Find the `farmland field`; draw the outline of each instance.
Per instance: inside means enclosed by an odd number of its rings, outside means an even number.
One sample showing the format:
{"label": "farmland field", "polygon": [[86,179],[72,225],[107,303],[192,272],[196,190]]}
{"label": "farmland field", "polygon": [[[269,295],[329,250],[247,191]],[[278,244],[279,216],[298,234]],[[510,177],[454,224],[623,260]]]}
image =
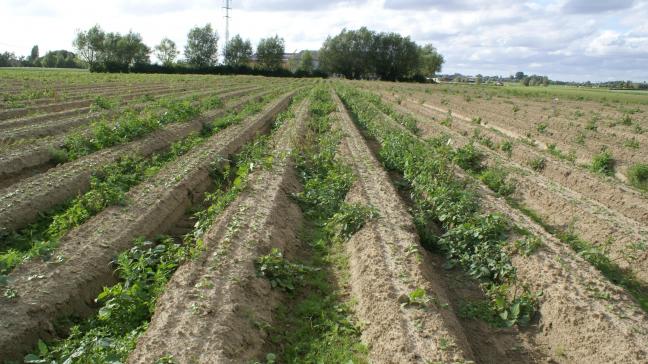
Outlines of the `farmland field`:
{"label": "farmland field", "polygon": [[552,87],[533,88],[230,76],[104,74],[56,71],[0,70],[0,363],[444,363],[642,363],[648,353],[648,95]]}

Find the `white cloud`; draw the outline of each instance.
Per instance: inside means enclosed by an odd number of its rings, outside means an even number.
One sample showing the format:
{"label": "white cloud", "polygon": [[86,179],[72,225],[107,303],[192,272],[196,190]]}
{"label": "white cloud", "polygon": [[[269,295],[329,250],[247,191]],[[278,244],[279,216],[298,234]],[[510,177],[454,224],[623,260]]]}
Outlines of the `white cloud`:
{"label": "white cloud", "polygon": [[[556,0],[352,0],[342,1],[253,0],[233,0],[231,34],[240,34],[256,43],[260,38],[277,34],[285,38],[287,50],[318,49],[327,35],[335,35],[343,28],[354,29],[365,26],[377,31],[393,31],[410,36],[419,43],[433,43],[446,58],[445,72],[475,74],[509,74],[520,70],[548,75],[552,78],[583,80],[591,77],[602,80],[610,78],[648,80],[648,46],[648,2],[625,0],[614,1]],[[93,0],[72,0],[54,3],[43,0],[2,0],[0,6],[0,51],[12,51],[25,56],[34,44],[38,44],[42,53],[48,50],[70,49],[76,29],[86,29],[98,23],[107,31],[127,32],[131,30],[141,33],[147,45],[154,46],[164,37],[170,37],[183,50],[188,29],[196,25],[212,24],[223,37],[224,33],[223,0],[117,0],[112,2]]]}

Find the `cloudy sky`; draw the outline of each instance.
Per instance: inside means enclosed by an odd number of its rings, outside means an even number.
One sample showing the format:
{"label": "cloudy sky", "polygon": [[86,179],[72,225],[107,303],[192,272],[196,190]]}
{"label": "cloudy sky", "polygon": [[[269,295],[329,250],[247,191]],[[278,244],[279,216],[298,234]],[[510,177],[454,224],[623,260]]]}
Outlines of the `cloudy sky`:
{"label": "cloudy sky", "polygon": [[[326,36],[337,33],[344,28],[353,29],[366,26],[373,30],[398,32],[420,43],[433,43],[446,58],[443,73],[506,75],[519,71],[547,75],[553,79],[584,81],[626,80],[648,81],[648,0],[366,0],[335,1],[279,0],[232,0],[231,34],[239,33],[255,42],[265,36],[277,34],[285,38],[288,51],[319,48]],[[46,50],[69,49],[77,29],[86,29],[98,23],[107,31],[126,32],[131,29],[140,33],[150,47],[166,36],[183,48],[188,30],[193,26],[211,22],[224,37],[223,0],[69,0],[57,2],[42,0],[0,0],[0,51],[12,51],[19,55],[27,55],[32,45],[39,44],[42,55]]]}

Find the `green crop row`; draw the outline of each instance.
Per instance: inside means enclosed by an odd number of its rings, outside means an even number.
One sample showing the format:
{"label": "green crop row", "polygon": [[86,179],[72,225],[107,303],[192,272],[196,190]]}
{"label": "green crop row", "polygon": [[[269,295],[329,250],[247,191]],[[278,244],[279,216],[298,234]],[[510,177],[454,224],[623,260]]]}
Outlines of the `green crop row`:
{"label": "green crop row", "polygon": [[35,223],[4,238],[2,247],[3,251],[0,255],[0,277],[8,273],[24,261],[38,257],[45,259],[58,258],[50,256],[58,245],[60,238],[73,228],[80,225],[109,206],[124,202],[125,195],[131,188],[147,178],[153,177],[161,168],[206,140],[218,131],[228,126],[239,123],[246,118],[259,112],[278,93],[276,92],[259,100],[248,102],[239,112],[231,112],[207,124],[200,134],[193,134],[173,144],[168,151],[145,158],[134,156],[125,157],[102,168],[91,177],[91,185],[89,191],[43,216]]}
{"label": "green crop row", "polygon": [[[195,213],[196,222],[194,230],[185,236],[180,245],[174,238],[162,237],[152,240],[138,239],[130,250],[120,254],[116,260],[118,278],[120,282],[111,287],[107,287],[97,296],[97,301],[101,306],[96,316],[80,322],[71,328],[69,337],[49,344],[40,341],[32,354],[25,356],[25,362],[78,364],[90,363],[125,362],[130,352],[134,349],[138,339],[146,330],[154,312],[156,300],[163,292],[166,284],[177,268],[186,261],[200,255],[204,250],[202,236],[215,219],[247,186],[250,174],[258,168],[267,168],[268,164],[262,161],[269,161],[268,136],[260,136],[246,144],[240,152],[233,158],[236,162],[223,170],[213,169],[213,175],[216,185],[215,192],[206,193],[203,204],[205,208]],[[262,110],[262,102],[255,102],[238,113],[233,113],[215,121],[213,131],[230,123],[234,123]],[[159,363],[168,362],[171,358],[160,358]]]}
{"label": "green crop row", "polygon": [[367,350],[360,340],[360,330],[353,318],[351,307],[337,285],[333,284],[332,269],[347,270],[341,242],[362,226],[370,216],[365,213],[366,207],[345,204],[344,200],[354,180],[352,169],[335,157],[343,134],[333,127],[335,106],[328,87],[320,86],[315,89],[311,97],[308,111],[309,115],[306,135],[298,148],[293,151],[293,157],[303,190],[295,196],[305,216],[301,237],[310,249],[307,261],[302,263],[287,262],[285,257],[275,252],[261,258],[256,265],[260,268],[266,268],[264,274],[269,280],[280,278],[276,285],[290,295],[293,304],[278,309],[278,323],[269,329],[271,340],[278,352],[267,353],[266,363],[286,362],[341,363],[367,363]]}
{"label": "green crop row", "polygon": [[[401,173],[409,187],[414,207],[414,219],[423,242],[428,248],[440,250],[447,256],[447,266],[459,265],[473,277],[481,281],[485,292],[490,299],[490,309],[501,325],[528,324],[536,310],[538,293],[534,293],[518,282],[515,268],[512,264],[507,241],[513,226],[506,218],[498,214],[488,214],[481,211],[479,197],[469,183],[456,177],[453,167],[456,163],[468,169],[476,167],[474,158],[464,155],[471,147],[459,153],[455,152],[443,137],[426,142],[389,122],[375,103],[380,101],[368,93],[340,85],[338,92],[355,120],[366,132],[380,143],[379,156],[387,168]],[[430,221],[442,227],[443,233],[439,235],[428,230]],[[497,176],[489,176],[484,178],[497,180]]]}

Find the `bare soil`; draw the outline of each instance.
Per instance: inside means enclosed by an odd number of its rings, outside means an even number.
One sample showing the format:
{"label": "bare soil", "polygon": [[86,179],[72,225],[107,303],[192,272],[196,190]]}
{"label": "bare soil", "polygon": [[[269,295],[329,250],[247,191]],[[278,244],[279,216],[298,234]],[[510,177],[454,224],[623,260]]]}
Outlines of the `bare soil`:
{"label": "bare soil", "polygon": [[220,363],[242,363],[251,362],[262,357],[268,333],[262,328],[273,325],[273,311],[283,301],[278,290],[273,290],[266,278],[257,276],[254,262],[259,256],[269,253],[272,248],[278,248],[283,251],[296,249],[300,244],[298,235],[302,222],[301,210],[290,196],[299,191],[300,186],[287,153],[298,142],[304,130],[306,108],[303,102],[295,119],[281,127],[273,138],[275,161],[271,169],[257,172],[250,179],[249,186],[236,201],[223,212],[204,236],[205,251],[197,258],[180,267],[167,285],[165,292],[156,305],[156,312],[147,331],[139,340],[136,348],[129,358],[129,363],[150,363],[165,355],[171,355],[177,362]]}
{"label": "bare soil", "polygon": [[191,121],[169,125],[142,138],[125,144],[105,149],[71,162],[56,167],[43,174],[31,177],[0,191],[0,226],[7,230],[14,230],[25,226],[36,219],[38,214],[66,201],[83,192],[89,188],[90,178],[93,172],[123,156],[132,155],[147,156],[166,149],[173,143],[201,130],[203,125],[224,114],[229,110],[241,109],[249,100],[259,96],[251,96],[236,100],[225,108],[209,112]]}
{"label": "bare soil", "polygon": [[220,160],[222,164],[244,144],[256,135],[269,129],[271,120],[288,105],[292,92],[279,98],[258,115],[225,129],[206,142],[167,166],[153,178],[139,185],[127,194],[127,205],[110,207],[64,236],[49,262],[34,261],[23,264],[9,275],[9,286],[17,292],[17,297],[11,299],[4,297],[0,298],[0,315],[3,319],[1,325],[3,334],[0,338],[0,357],[9,359],[18,358],[33,347],[38,339],[52,337],[53,320],[72,314],[83,316],[92,312],[93,300],[104,286],[114,283],[110,261],[120,252],[132,246],[134,239],[139,236],[151,236],[166,230],[182,217],[192,204],[202,200],[202,193],[209,187],[211,179],[209,173],[213,161]]}

